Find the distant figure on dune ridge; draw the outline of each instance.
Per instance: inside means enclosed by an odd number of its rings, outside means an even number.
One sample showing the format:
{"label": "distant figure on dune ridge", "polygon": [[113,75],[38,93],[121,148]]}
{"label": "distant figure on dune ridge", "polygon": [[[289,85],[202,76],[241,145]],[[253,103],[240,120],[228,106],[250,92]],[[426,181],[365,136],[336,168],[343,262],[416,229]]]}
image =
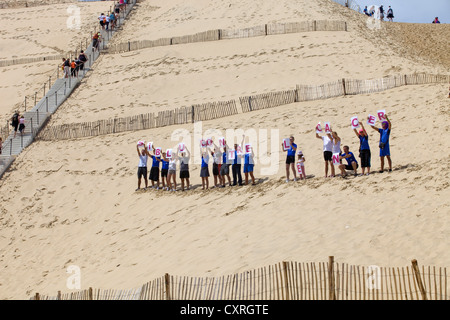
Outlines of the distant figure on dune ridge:
{"label": "distant figure on dune ridge", "polygon": [[3,141],[1,137],[0,138],[0,156],[2,152],[2,147]]}
{"label": "distant figure on dune ridge", "polygon": [[439,17],[435,17],[435,18],[432,23],[436,24],[440,24],[440,22],[438,18]]}
{"label": "distant figure on dune ridge", "polygon": [[176,179],[176,162],[178,161],[178,147],[177,152],[177,153],[173,153],[171,159],[169,159],[168,179],[168,187],[169,187],[171,191],[176,191],[176,184],[177,186]]}
{"label": "distant figure on dune ridge", "polygon": [[379,14],[381,22],[382,21],[384,21],[384,10],[383,5],[381,5],[378,10],[379,10]]}
{"label": "distant figure on dune ridge", "polygon": [[391,6],[389,6],[389,8],[387,12],[387,17],[390,22],[393,22],[394,15]]}
{"label": "distant figure on dune ridge", "polygon": [[[355,127],[354,131],[356,135],[360,141],[359,156],[361,159],[362,176],[363,175],[365,174],[368,175],[370,174],[371,160],[371,155],[369,143],[369,137],[362,123],[360,123],[361,127],[359,131],[359,133]],[[367,173],[364,172],[367,167]]]}
{"label": "distant figure on dune ridge", "polygon": [[363,11],[365,15],[370,16],[370,14],[366,5]]}
{"label": "distant figure on dune ridge", "polygon": [[391,123],[386,114],[386,120],[388,121],[383,121],[382,124],[382,128],[377,128],[374,126],[372,126],[373,129],[380,133],[380,139],[379,143],[380,153],[380,160],[381,168],[379,172],[383,174],[384,168],[384,157],[387,157],[388,162],[389,166],[389,172],[393,171],[392,170],[392,162],[390,156],[390,152],[389,141],[391,130]]}

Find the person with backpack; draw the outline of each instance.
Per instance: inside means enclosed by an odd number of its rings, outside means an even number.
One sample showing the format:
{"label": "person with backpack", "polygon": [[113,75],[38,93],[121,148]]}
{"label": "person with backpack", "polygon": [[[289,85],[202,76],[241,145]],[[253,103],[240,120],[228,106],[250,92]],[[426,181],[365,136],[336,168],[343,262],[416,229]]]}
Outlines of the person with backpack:
{"label": "person with backpack", "polygon": [[389,8],[387,12],[387,17],[390,22],[393,22],[394,15],[391,6],[389,6]]}
{"label": "person with backpack", "polygon": [[88,59],[86,55],[82,49],[78,58],[78,59],[81,63],[79,67],[79,70],[84,70],[84,66],[88,60]]}
{"label": "person with backpack", "polygon": [[384,21],[384,9],[382,4],[379,8],[379,13],[381,22],[382,21]]}
{"label": "person with backpack", "polygon": [[115,12],[111,12],[109,16],[111,30],[114,30],[115,26],[115,23],[116,17],[114,13]]}
{"label": "person with backpack", "polygon": [[14,138],[16,137],[17,129],[18,131],[19,121],[19,116],[20,116],[18,111],[16,111],[13,115],[11,119],[11,126],[15,127],[14,128]]}
{"label": "person with backpack", "polygon": [[103,30],[104,28],[105,30],[105,25],[106,21],[104,13],[101,13],[101,14],[98,18],[100,24]]}

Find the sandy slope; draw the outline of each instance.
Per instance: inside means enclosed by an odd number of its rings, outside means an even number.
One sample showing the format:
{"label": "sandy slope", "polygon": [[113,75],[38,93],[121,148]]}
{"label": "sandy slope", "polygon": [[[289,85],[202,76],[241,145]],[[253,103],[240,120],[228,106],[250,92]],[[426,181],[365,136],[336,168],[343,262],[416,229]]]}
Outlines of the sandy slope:
{"label": "sandy slope", "polygon": [[[255,150],[258,156],[255,174],[261,184],[256,186],[200,191],[198,154],[190,168],[194,190],[172,194],[154,190],[135,192],[137,159],[135,144],[138,139],[152,140],[165,149],[177,144],[170,140],[176,129],[188,130],[191,144],[196,144],[193,125],[171,127],[68,141],[34,143],[21,154],[1,181],[0,210],[0,298],[27,298],[35,292],[54,295],[59,290],[66,292],[67,266],[78,265],[82,273],[82,288],[133,288],[164,274],[195,276],[221,276],[286,260],[305,261],[324,261],[333,254],[336,261],[360,265],[405,266],[415,257],[421,265],[449,266],[448,245],[449,140],[447,84],[402,87],[376,94],[342,97],[320,101],[300,103],[219,119],[202,123],[203,132],[209,129],[241,129],[250,134],[256,129],[258,141],[275,142],[269,149],[273,157],[270,163]],[[53,124],[131,115],[195,102],[212,101],[289,87],[299,83],[320,83],[345,77],[376,78],[384,75],[417,71],[436,72],[447,71],[443,66],[431,66],[429,61],[413,61],[398,56],[382,41],[376,46],[365,43],[355,20],[348,33],[313,33],[145,50],[128,55],[105,56],[94,66],[95,70],[55,116]],[[345,143],[357,154],[358,142],[349,125],[350,116],[363,116],[386,108],[393,123],[391,147],[394,172],[347,179],[323,179],[322,142],[316,139],[313,128],[317,121],[330,121]],[[292,20],[292,1],[282,1],[273,11],[265,0],[261,6],[261,16],[250,0],[240,1],[241,9],[210,9],[208,1],[179,1],[153,2],[166,12],[152,25],[162,30],[165,22],[174,31],[183,31],[173,23],[183,17],[187,33],[208,29],[204,18],[214,14],[232,17],[246,12],[258,19]],[[281,139],[293,133],[305,155],[308,180],[289,184],[284,183],[284,153],[278,148]],[[331,9],[337,16],[348,14],[322,1],[298,1],[294,4],[304,4],[306,16],[319,19]],[[370,130],[373,171],[379,168],[377,134]],[[183,13],[188,6],[194,15],[191,23]],[[260,130],[269,130],[268,138],[261,136]],[[132,27],[121,36],[132,35]],[[144,13],[139,10],[130,22]],[[142,2],[141,8],[148,8],[149,2]],[[378,58],[383,64],[370,63]],[[275,169],[273,174],[266,173],[269,168]]]}

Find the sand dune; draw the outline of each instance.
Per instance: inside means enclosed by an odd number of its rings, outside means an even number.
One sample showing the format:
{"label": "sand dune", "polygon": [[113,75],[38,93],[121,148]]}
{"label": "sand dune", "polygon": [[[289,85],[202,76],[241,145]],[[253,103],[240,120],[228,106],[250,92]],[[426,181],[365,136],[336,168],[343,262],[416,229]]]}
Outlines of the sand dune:
{"label": "sand dune", "polygon": [[[303,261],[324,261],[332,254],[336,261],[359,265],[406,266],[414,257],[423,265],[449,266],[448,245],[449,142],[444,135],[449,132],[448,85],[403,86],[384,92],[292,104],[200,123],[203,131],[216,129],[223,133],[228,129],[241,129],[249,135],[253,132],[262,144],[254,143],[257,163],[254,171],[259,185],[202,191],[196,136],[193,124],[66,141],[35,142],[19,155],[11,168],[0,181],[0,223],[2,230],[0,237],[0,297],[8,299],[27,298],[35,292],[56,295],[56,291],[68,292],[66,267],[73,265],[81,267],[82,287],[129,289],[166,273],[183,276],[220,276],[264,266],[284,260]],[[197,102],[214,101],[305,84],[317,84],[346,77],[366,79],[392,74],[419,72],[439,73],[448,71],[444,66],[425,60],[410,60],[408,55],[400,56],[383,41],[374,43],[364,38],[363,21],[349,20],[349,32],[309,33],[154,48],[127,54],[102,56],[89,76],[52,118],[50,125],[93,120],[162,110]],[[292,21],[294,7],[308,18],[321,19],[332,9],[335,19],[349,14],[346,10],[327,1],[280,1],[275,8],[265,1],[257,8],[251,0],[222,2],[212,8],[211,1],[143,1],[116,41],[137,37],[135,25],[146,16],[156,39],[177,32],[185,34],[223,26],[205,19],[214,17],[230,27],[270,20]],[[363,177],[324,179],[322,142],[315,138],[314,126],[319,121],[329,121],[352,151],[357,153],[358,141],[350,126],[350,118],[356,114],[361,118],[385,108],[392,122],[391,148],[394,170]],[[139,139],[151,140],[163,148],[173,147],[178,141],[174,136],[178,129],[189,133],[193,158],[190,169],[193,191],[170,193],[159,190],[134,191],[137,186],[136,168],[138,163],[135,146]],[[279,148],[282,139],[292,134],[306,158],[307,181],[285,183],[285,155]],[[379,171],[378,134],[369,129],[373,171]],[[269,147],[270,163],[264,156],[264,145]]]}

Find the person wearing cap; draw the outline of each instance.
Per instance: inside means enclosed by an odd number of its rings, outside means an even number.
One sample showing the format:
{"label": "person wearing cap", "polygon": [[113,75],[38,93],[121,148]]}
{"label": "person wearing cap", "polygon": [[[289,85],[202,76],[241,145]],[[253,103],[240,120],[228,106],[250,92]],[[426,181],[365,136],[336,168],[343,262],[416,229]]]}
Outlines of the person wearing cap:
{"label": "person wearing cap", "polygon": [[294,140],[295,140],[293,136],[290,136],[289,141],[290,139],[290,147],[287,151],[286,164],[286,182],[287,184],[290,180],[290,169],[292,170],[294,177],[294,181],[297,181],[296,172],[294,162],[295,164],[295,156],[297,148],[297,146],[294,142]]}
{"label": "person wearing cap", "polygon": [[306,179],[306,176],[304,162],[306,161],[304,156],[301,150],[298,150],[297,153],[298,158],[297,165],[301,166],[300,167],[301,173],[299,173],[299,176],[300,180],[305,179]]}
{"label": "person wearing cap", "polygon": [[380,165],[381,167],[379,172],[382,173],[384,172],[384,158],[386,157],[388,161],[389,167],[389,172],[392,172],[392,163],[390,155],[390,150],[389,141],[391,130],[391,123],[387,115],[385,116],[387,121],[383,121],[382,124],[382,128],[377,128],[374,126],[372,126],[373,129],[380,133],[380,139],[379,143],[380,153]]}
{"label": "person wearing cap", "polygon": [[357,176],[357,172],[358,164],[356,159],[353,154],[354,153],[350,152],[348,145],[343,147],[344,153],[340,155],[340,159],[346,159],[348,165],[342,164],[339,165],[339,169],[341,170],[341,175],[343,178],[347,176],[346,170],[353,170],[354,172],[354,176]]}
{"label": "person wearing cap", "polygon": [[[356,128],[353,130],[360,141],[360,152],[359,156],[361,160],[362,175],[369,175],[370,173],[371,161],[371,155],[369,143],[369,137],[362,123],[360,123],[361,127],[358,132]],[[367,173],[364,172],[367,167]]]}

